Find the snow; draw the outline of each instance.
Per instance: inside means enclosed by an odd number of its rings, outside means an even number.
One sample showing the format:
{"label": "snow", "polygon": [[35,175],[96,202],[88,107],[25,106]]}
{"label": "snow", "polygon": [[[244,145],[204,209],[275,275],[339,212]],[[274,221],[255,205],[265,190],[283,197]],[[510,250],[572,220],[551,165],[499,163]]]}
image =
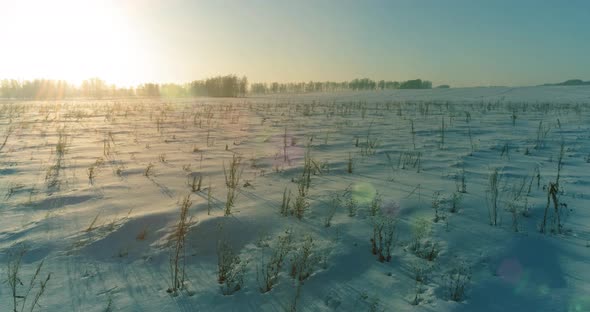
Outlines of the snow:
{"label": "snow", "polygon": [[[318,258],[310,276],[301,283],[297,311],[590,311],[590,243],[588,186],[590,181],[590,86],[574,87],[494,87],[271,95],[232,99],[163,99],[0,102],[0,143],[10,134],[0,153],[0,268],[0,311],[13,311],[13,297],[5,274],[13,252],[25,245],[27,249],[20,267],[18,295],[23,295],[38,265],[44,260],[37,284],[51,272],[50,279],[35,311],[287,311],[296,298],[298,283],[289,275],[291,260],[310,236],[314,241],[313,256]],[[175,297],[166,291],[170,286],[170,241],[180,213],[180,199],[191,192],[191,226],[186,238],[186,288]],[[368,208],[377,195],[382,197],[382,217],[394,219],[396,229],[391,262],[379,262],[371,252],[372,219]],[[243,287],[232,295],[223,295],[217,279],[218,240],[225,239],[246,265]],[[321,171],[312,176],[307,198],[310,206],[302,219],[279,214],[284,188],[291,190],[293,203],[303,168],[307,141],[312,158]],[[294,243],[273,289],[261,294],[256,274],[263,257],[267,261],[284,231],[291,231]],[[539,233],[547,198],[546,186],[555,180],[562,141],[565,151],[559,184],[563,233]],[[230,216],[223,216],[227,190],[223,170],[235,153],[241,157],[243,171],[236,203]],[[457,302],[449,299],[445,279],[451,269],[462,263],[471,275],[464,298]],[[499,224],[491,227],[488,212],[488,179],[493,168],[499,168]],[[410,246],[419,220],[425,220],[428,228],[421,246],[439,246],[433,262],[418,257]],[[323,226],[333,197],[342,198],[329,227]],[[440,191],[440,214],[447,218],[434,222],[433,195]],[[413,275],[416,264],[428,268],[425,281],[417,283]],[[420,151],[420,168],[409,161],[403,170],[403,156]],[[191,176],[203,176],[201,190],[192,193],[188,183]],[[450,212],[452,193],[462,197],[457,212]],[[458,179],[465,170],[466,193],[458,193]],[[510,207],[518,207],[517,233],[514,229]],[[359,209],[350,217],[347,204],[353,198]],[[376,139],[377,147],[366,152],[366,139]],[[61,155],[57,150],[60,136],[66,150]],[[513,195],[524,185],[523,196],[514,201]],[[90,182],[87,171],[94,166],[95,177]],[[529,210],[528,216],[521,215],[525,202]],[[353,162],[353,173],[348,172],[349,156]],[[539,140],[539,123],[546,137]],[[549,206],[549,229],[554,208]],[[151,162],[152,174],[144,175]],[[445,127],[443,144],[441,130],[443,120]]]}

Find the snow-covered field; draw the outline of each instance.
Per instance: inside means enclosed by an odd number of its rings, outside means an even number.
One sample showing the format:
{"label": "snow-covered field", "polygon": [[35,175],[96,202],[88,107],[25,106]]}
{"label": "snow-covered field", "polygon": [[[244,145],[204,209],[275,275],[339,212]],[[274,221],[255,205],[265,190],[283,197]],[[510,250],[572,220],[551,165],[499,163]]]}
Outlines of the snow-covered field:
{"label": "snow-covered field", "polygon": [[[519,88],[494,87],[267,96],[232,99],[187,99],[19,102],[0,102],[0,311],[26,310],[45,311],[571,311],[590,311],[590,87],[541,87]],[[172,259],[178,258],[178,291],[169,291],[174,285]],[[219,258],[227,267],[224,284],[219,283]],[[382,242],[383,262],[372,251],[373,237],[377,249]],[[189,194],[187,217],[181,218],[181,206]],[[236,166],[234,182],[230,177],[232,159]],[[235,195],[233,205],[228,205],[228,192]],[[545,233],[540,232],[547,207]],[[177,227],[185,219],[186,232]],[[291,200],[284,206],[285,193]]]}

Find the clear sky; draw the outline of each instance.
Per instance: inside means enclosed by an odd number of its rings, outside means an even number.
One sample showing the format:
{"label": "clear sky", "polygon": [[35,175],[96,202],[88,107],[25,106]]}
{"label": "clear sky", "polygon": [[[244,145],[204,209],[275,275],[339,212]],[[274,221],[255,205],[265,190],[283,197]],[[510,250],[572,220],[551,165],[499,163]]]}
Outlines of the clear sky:
{"label": "clear sky", "polygon": [[0,78],[47,78],[77,81],[97,76],[113,83],[128,85],[144,82],[183,82],[215,75],[233,73],[247,76],[251,82],[328,80],[341,81],[361,77],[395,80],[421,78],[456,86],[497,85],[533,85],[575,78],[590,80],[590,1],[582,0],[553,1],[545,0],[405,0],[347,0],[192,0],[106,0],[102,1],[66,0],[0,0]]}

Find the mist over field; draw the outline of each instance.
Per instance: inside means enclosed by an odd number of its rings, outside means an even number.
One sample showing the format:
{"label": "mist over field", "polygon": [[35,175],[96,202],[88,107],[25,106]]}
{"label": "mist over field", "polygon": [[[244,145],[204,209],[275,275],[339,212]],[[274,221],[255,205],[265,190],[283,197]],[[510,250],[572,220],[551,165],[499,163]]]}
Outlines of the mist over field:
{"label": "mist over field", "polygon": [[553,3],[497,1],[490,3],[467,1],[274,1],[37,1],[28,0],[0,4],[0,26],[5,44],[0,51],[0,311],[449,311],[590,311],[590,194],[590,91],[587,30],[590,6],[584,2]]}

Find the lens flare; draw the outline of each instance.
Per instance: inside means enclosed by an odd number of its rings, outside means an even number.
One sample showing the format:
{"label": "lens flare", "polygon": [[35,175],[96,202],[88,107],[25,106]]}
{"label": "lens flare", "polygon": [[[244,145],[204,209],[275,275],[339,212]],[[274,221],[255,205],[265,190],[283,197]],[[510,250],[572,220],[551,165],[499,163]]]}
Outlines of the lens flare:
{"label": "lens flare", "polygon": [[503,260],[499,267],[497,271],[498,276],[500,276],[503,280],[508,282],[512,284],[515,284],[519,282],[521,278],[523,273],[523,269],[519,261],[514,258],[510,258],[512,259],[507,259]]}
{"label": "lens flare", "polygon": [[365,182],[360,182],[354,184],[352,188],[352,198],[360,205],[368,205],[372,202],[376,195],[376,190],[371,183]]}
{"label": "lens flare", "polygon": [[572,299],[569,306],[567,311],[570,312],[583,312],[590,311],[590,297],[586,295],[586,297]]}
{"label": "lens flare", "polygon": [[381,210],[384,216],[392,218],[396,217],[399,213],[401,208],[399,203],[394,201],[388,201],[382,206]]}

